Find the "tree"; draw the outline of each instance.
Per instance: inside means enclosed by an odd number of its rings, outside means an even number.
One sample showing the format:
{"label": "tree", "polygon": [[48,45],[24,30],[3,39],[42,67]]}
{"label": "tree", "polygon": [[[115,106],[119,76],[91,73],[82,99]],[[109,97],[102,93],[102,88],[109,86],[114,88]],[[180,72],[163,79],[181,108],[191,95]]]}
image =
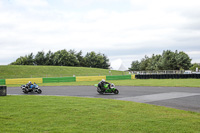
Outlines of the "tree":
{"label": "tree", "polygon": [[184,69],[184,70],[188,70],[191,66],[191,62],[192,58],[191,60],[188,55],[185,53],[181,51],[181,52],[178,53],[176,57],[177,67],[179,70]]}
{"label": "tree", "polygon": [[195,63],[191,65],[193,66],[190,67],[190,70],[195,71],[196,71],[196,69],[197,67],[199,71],[200,69],[200,64]]}
{"label": "tree", "polygon": [[150,59],[146,54],[144,58],[143,57],[140,63],[140,65],[139,70],[144,71],[142,70],[147,70],[147,67],[150,61]]}
{"label": "tree", "polygon": [[102,64],[102,68],[104,69],[108,69],[110,67],[109,60],[105,54],[101,55],[103,56],[103,60],[104,60]]}
{"label": "tree", "polygon": [[44,51],[40,51],[36,54],[35,59],[33,53],[30,54],[25,56],[20,56],[16,61],[11,63],[11,65],[47,65],[66,66],[79,66],[86,67],[103,68],[108,69],[110,65],[109,64],[109,60],[106,55],[99,53],[97,54],[93,51],[89,53],[88,53],[84,56],[86,57],[82,56],[82,51],[81,51],[77,53],[76,52],[75,50],[70,50],[68,51],[66,49],[60,50],[54,53],[49,50],[45,55],[45,53]]}
{"label": "tree", "polygon": [[69,52],[69,56],[67,57],[68,59],[67,65],[70,66],[79,66],[79,61],[77,57],[76,56],[76,51],[74,50],[69,50],[68,54]]}
{"label": "tree", "polygon": [[78,62],[78,66],[83,66],[81,67],[87,66],[85,64],[85,62],[86,64],[85,59],[82,55],[82,51],[79,51],[76,55]]}
{"label": "tree", "polygon": [[54,53],[53,53],[49,50],[47,54],[46,52],[45,59],[45,65],[54,65],[53,58],[54,60]]}
{"label": "tree", "polygon": [[102,53],[97,54],[93,51],[91,52],[86,54],[85,59],[87,68],[88,67],[101,68],[108,69],[110,65],[109,64],[109,60],[106,56],[101,54]]}
{"label": "tree", "polygon": [[96,67],[97,63],[96,54],[93,50],[92,52],[86,54],[85,58],[86,62],[86,66],[89,67]]}
{"label": "tree", "polygon": [[38,65],[45,65],[46,60],[45,59],[45,55],[44,51],[41,51],[37,53],[35,57],[35,64]]}
{"label": "tree", "polygon": [[27,58],[22,56],[20,56],[16,61],[11,63],[11,65],[26,65],[27,63]]}
{"label": "tree", "polygon": [[67,64],[67,60],[68,52],[64,49],[65,50],[60,50],[54,53],[54,57],[53,62],[54,60],[54,65],[61,66],[65,66]]}
{"label": "tree", "polygon": [[136,61],[132,61],[131,66],[132,67],[128,69],[131,71],[139,71],[140,69],[140,63],[137,59]]}
{"label": "tree", "polygon": [[139,66],[139,70],[179,70],[184,69],[186,70],[190,68],[191,66],[191,60],[187,54],[181,51],[182,52],[178,52],[177,50],[174,52],[173,52],[169,50],[165,50],[167,51],[163,51],[162,55],[155,55],[153,54],[151,58],[145,55],[144,59],[143,57],[140,63],[139,61],[137,62],[133,61],[131,65],[130,71],[131,70],[138,70],[138,66]]}
{"label": "tree", "polygon": [[33,53],[31,53],[31,54],[23,56],[20,56],[16,61],[11,63],[11,65],[33,65],[34,64],[34,60],[33,56],[34,58]]}
{"label": "tree", "polygon": [[161,60],[162,58],[161,63],[161,69],[164,70],[176,70],[176,64],[175,53],[169,50],[165,51],[164,50],[162,56]]}

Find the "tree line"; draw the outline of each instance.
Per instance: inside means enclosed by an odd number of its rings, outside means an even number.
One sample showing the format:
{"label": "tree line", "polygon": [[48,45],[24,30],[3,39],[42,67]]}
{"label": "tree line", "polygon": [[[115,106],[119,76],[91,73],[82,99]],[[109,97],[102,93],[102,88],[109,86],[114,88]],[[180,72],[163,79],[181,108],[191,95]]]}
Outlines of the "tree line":
{"label": "tree line", "polygon": [[149,71],[156,70],[189,70],[192,66],[190,57],[184,52],[183,51],[179,52],[176,50],[175,52],[168,50],[164,50],[162,54],[160,55],[154,55],[154,54],[150,57],[146,56],[139,61],[137,60],[132,62],[131,66],[132,67],[128,69],[132,71],[136,71],[151,70]]}
{"label": "tree line", "polygon": [[110,65],[109,64],[109,60],[105,54],[97,53],[93,52],[95,51],[89,52],[84,56],[82,55],[82,51],[77,52],[74,50],[70,50],[68,51],[65,49],[54,52],[51,52],[50,50],[46,53],[43,51],[39,51],[34,57],[33,53],[27,54],[29,55],[21,56],[15,60],[17,61],[12,62],[11,65],[45,65],[64,66],[69,66],[86,67],[90,67],[99,68],[108,69]]}

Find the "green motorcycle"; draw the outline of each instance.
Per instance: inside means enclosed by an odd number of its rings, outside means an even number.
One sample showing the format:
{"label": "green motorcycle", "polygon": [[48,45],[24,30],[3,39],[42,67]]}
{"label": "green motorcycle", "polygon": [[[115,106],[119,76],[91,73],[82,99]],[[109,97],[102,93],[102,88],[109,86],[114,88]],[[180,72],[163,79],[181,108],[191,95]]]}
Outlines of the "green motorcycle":
{"label": "green motorcycle", "polygon": [[99,94],[110,93],[118,94],[119,92],[119,90],[114,87],[116,86],[112,83],[111,85],[110,83],[110,87],[109,89],[109,84],[105,84],[103,88],[102,89],[98,87],[98,84],[93,85],[96,87],[97,87],[97,91]]}

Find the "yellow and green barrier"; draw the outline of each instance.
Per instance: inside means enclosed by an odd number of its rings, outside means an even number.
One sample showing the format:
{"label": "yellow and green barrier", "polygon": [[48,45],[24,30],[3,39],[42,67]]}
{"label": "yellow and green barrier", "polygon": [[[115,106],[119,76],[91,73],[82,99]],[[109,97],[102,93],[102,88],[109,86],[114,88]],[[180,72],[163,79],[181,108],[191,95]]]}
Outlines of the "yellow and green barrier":
{"label": "yellow and green barrier", "polygon": [[43,79],[41,78],[23,78],[19,79],[6,79],[5,81],[6,85],[15,84],[25,84],[29,82],[30,80],[33,84],[34,82],[39,83],[43,83]]}
{"label": "yellow and green barrier", "polygon": [[114,76],[106,76],[106,80],[120,80],[131,79],[131,75],[118,75]]}
{"label": "yellow and green barrier", "polygon": [[65,82],[71,82],[88,81],[101,81],[102,79],[109,80],[120,80],[131,79],[135,79],[135,75],[117,75],[112,76],[86,76],[70,77],[60,77],[44,78],[28,78],[12,79],[0,79],[0,85],[4,85],[19,84],[25,84],[29,82],[30,80],[33,84],[34,82],[37,83],[48,83]]}
{"label": "yellow and green barrier", "polygon": [[76,81],[76,77],[59,77],[55,78],[43,78],[43,83],[49,83],[62,82],[75,82]]}
{"label": "yellow and green barrier", "polygon": [[79,76],[81,77],[76,77],[76,81],[78,82],[79,81],[101,81],[102,79],[106,79],[106,76]]}
{"label": "yellow and green barrier", "polygon": [[5,79],[0,79],[0,85],[5,85]]}
{"label": "yellow and green barrier", "polygon": [[131,75],[131,79],[136,79],[135,76],[136,75]]}

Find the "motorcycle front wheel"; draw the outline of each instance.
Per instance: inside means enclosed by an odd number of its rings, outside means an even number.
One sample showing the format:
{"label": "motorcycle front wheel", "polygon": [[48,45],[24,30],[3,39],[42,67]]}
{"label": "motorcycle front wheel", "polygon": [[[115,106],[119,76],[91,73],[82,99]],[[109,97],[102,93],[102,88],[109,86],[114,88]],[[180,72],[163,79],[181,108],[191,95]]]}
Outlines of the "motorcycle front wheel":
{"label": "motorcycle front wheel", "polygon": [[42,92],[42,90],[38,89],[37,92],[39,94],[43,93]]}
{"label": "motorcycle front wheel", "polygon": [[114,94],[118,94],[119,92],[119,90],[115,89]]}

